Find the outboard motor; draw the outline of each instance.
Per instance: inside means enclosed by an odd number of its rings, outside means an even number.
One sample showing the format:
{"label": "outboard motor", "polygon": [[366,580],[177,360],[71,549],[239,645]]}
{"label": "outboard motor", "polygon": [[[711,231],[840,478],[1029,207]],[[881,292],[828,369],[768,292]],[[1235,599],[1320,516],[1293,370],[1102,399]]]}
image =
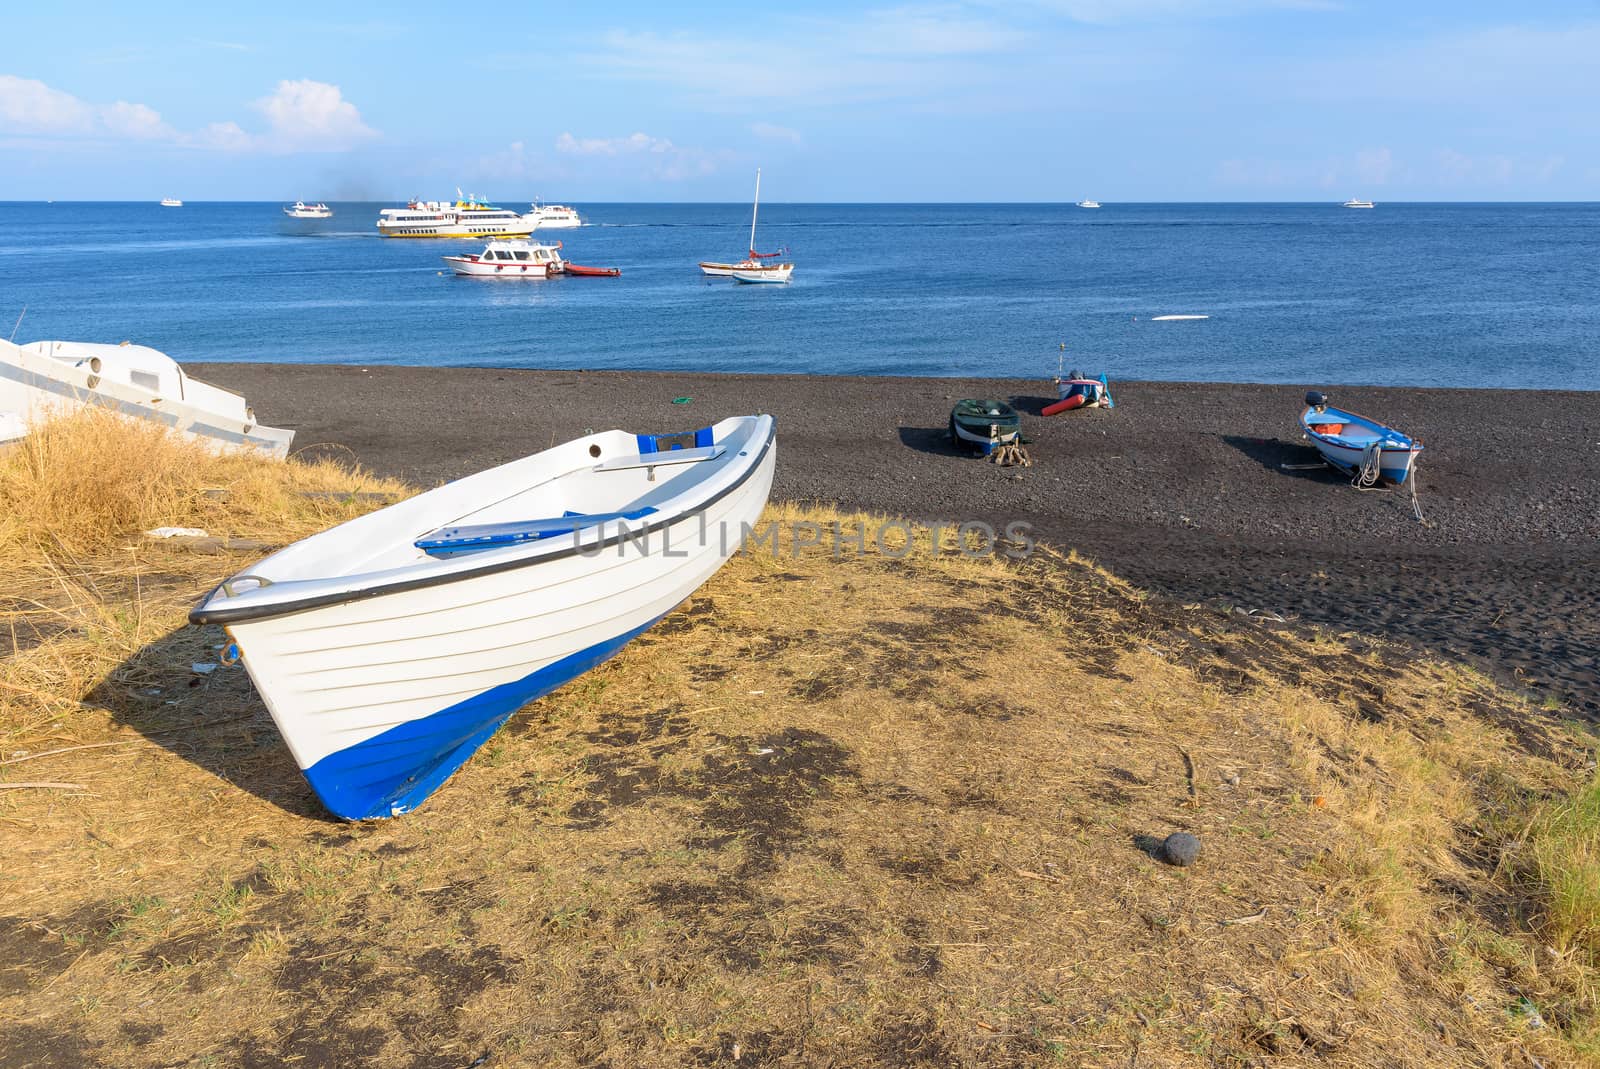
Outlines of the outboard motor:
{"label": "outboard motor", "polygon": [[1306,392],[1305,399],[1305,403],[1310,406],[1320,411],[1324,409],[1327,405],[1327,397],[1322,393],[1314,390]]}

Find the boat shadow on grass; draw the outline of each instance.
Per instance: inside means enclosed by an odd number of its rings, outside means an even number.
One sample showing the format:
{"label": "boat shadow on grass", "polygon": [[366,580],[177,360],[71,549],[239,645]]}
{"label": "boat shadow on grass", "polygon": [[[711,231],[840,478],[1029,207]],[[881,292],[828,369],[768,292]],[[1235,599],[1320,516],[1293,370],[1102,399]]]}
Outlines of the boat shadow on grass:
{"label": "boat shadow on grass", "polygon": [[144,646],[105,675],[83,699],[109,711],[116,721],[203,771],[290,814],[327,824],[343,824],[324,809],[301,773],[242,665],[217,664],[218,648],[226,640],[220,628],[184,626]]}
{"label": "boat shadow on grass", "polygon": [[1348,483],[1350,477],[1323,462],[1321,455],[1315,447],[1296,442],[1275,438],[1264,438],[1236,435],[1223,435],[1222,441],[1262,466],[1282,476],[1330,484]]}

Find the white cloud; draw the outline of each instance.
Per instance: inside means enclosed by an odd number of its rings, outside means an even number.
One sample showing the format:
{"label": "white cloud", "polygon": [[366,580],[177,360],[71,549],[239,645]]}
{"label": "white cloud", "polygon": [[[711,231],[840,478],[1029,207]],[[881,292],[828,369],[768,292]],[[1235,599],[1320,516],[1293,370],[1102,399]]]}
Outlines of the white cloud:
{"label": "white cloud", "polygon": [[784,141],[797,145],[802,144],[803,140],[802,136],[797,130],[765,122],[756,122],[750,126],[751,132],[756,136],[765,140]]}
{"label": "white cloud", "polygon": [[39,81],[0,74],[0,126],[9,132],[59,134],[84,134],[93,132],[95,124],[94,112],[91,107],[71,94],[54,89]]}
{"label": "white cloud", "polygon": [[280,81],[272,94],[255,102],[254,107],[266,117],[271,131],[263,143],[278,151],[299,149],[340,150],[377,136],[376,132],[364,123],[357,108],[342,98],[341,87],[308,79]]}
{"label": "white cloud", "polygon": [[1344,10],[1344,5],[1334,0],[1042,0],[1040,7],[1083,23],[1104,24],[1159,20],[1193,20],[1234,17],[1270,11],[1330,12]]}
{"label": "white cloud", "polygon": [[188,140],[203,147],[229,152],[247,152],[257,147],[257,139],[245,131],[234,121],[213,122],[203,129],[197,137]]}
{"label": "white cloud", "polygon": [[631,159],[644,177],[672,181],[712,174],[716,171],[719,155],[696,148],[681,147],[664,138],[659,138],[640,132],[625,137],[611,138],[578,138],[564,131],[556,140],[555,147],[558,152],[574,156]]}
{"label": "white cloud", "polygon": [[196,132],[182,132],[168,125],[157,111],[142,103],[119,101],[101,108],[35,80],[0,74],[0,132],[53,136],[62,138],[134,140],[237,153],[252,152],[338,151],[378,135],[363,122],[356,107],[344,99],[338,86],[309,80],[281,81],[274,92],[254,105],[266,118],[269,130],[260,134],[250,133],[233,120],[213,122]]}
{"label": "white cloud", "polygon": [[640,132],[621,138],[575,138],[570,133],[564,132],[557,138],[556,147],[559,152],[581,155],[600,155],[613,156],[644,152],[664,153],[674,151],[674,146],[670,140],[656,138]]}
{"label": "white cloud", "polygon": [[158,112],[142,104],[120,101],[100,110],[100,119],[105,129],[114,136],[143,140],[169,140],[177,137],[177,132],[165,123]]}

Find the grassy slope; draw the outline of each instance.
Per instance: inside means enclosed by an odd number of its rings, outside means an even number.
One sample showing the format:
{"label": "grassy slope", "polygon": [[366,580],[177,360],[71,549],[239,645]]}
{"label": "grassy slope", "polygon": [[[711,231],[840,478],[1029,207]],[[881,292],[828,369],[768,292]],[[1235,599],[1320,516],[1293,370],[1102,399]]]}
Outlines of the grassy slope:
{"label": "grassy slope", "polygon": [[[489,1051],[498,1065],[1214,1064],[1581,1064],[1600,1055],[1594,982],[1600,945],[1600,795],[1583,742],[1480,676],[1364,640],[1274,630],[1211,610],[1158,604],[1082,561],[1045,554],[1023,565],[933,552],[925,536],[906,560],[789,550],[739,556],[668,620],[598,670],[524,711],[417,814],[373,825],[331,823],[309,794],[240,669],[193,676],[190,663],[213,660],[221,632],[182,626],[192,599],[258,553],[201,554],[129,536],[159,522],[281,542],[368,507],[327,490],[393,491],[335,468],[217,460],[151,436],[133,449],[90,420],[0,459],[0,569],[14,652],[0,667],[0,783],[78,784],[0,790],[0,1065],[466,1065]],[[1198,834],[1205,854],[1188,870],[1154,860],[1151,843],[1177,829]]]}

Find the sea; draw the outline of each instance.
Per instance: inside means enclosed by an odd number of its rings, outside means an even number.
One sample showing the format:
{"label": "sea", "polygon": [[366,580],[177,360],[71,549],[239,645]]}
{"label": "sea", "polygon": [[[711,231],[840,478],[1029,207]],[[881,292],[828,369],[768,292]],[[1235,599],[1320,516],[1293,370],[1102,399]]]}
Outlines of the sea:
{"label": "sea", "polygon": [[790,285],[749,286],[700,275],[697,261],[741,258],[749,241],[749,204],[576,204],[587,225],[537,234],[575,263],[621,268],[621,277],[515,281],[454,278],[440,255],[481,249],[483,241],[382,240],[373,226],[382,203],[334,203],[330,221],[288,221],[277,203],[190,202],[174,210],[151,203],[0,202],[0,330],[19,340],[135,341],[182,360],[776,373],[1050,378],[1061,366],[1118,379],[1600,390],[1600,204],[1379,203],[1373,210],[1345,209],[1336,201],[1313,204],[1106,204],[1098,210],[1063,204],[762,204],[757,243],[763,252],[784,249],[796,266]]}

